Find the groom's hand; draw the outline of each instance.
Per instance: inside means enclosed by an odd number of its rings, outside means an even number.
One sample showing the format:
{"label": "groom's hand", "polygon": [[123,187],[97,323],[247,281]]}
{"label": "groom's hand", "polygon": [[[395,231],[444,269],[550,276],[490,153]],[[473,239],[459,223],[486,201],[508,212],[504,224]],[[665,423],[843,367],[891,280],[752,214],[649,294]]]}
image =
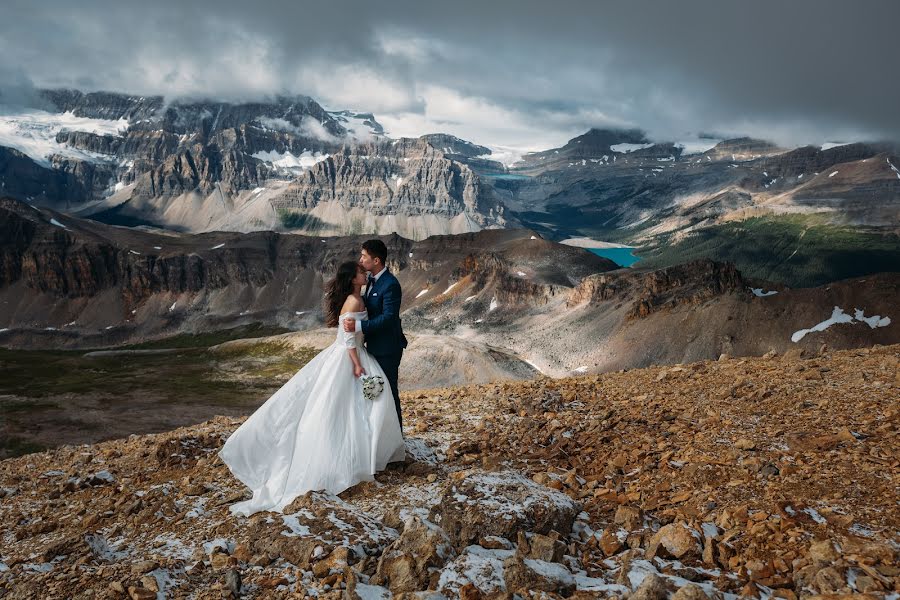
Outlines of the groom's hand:
{"label": "groom's hand", "polygon": [[345,319],[343,323],[344,331],[347,332],[356,332],[356,319]]}

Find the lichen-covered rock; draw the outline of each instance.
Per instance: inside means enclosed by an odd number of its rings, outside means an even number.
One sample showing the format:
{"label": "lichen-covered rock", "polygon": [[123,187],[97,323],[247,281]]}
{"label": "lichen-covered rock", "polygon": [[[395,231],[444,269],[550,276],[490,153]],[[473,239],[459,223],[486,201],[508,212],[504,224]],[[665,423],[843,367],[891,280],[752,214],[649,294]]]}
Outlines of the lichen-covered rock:
{"label": "lichen-covered rock", "polygon": [[537,484],[518,473],[510,471],[473,473],[458,481],[448,483],[439,503],[431,510],[431,519],[445,530],[457,548],[462,548],[489,534],[509,539],[517,539],[518,531],[528,531],[545,535],[555,531],[566,536],[571,530],[575,517],[580,511],[580,506],[564,494]]}
{"label": "lichen-covered rock", "polygon": [[694,530],[681,523],[672,523],[664,526],[651,537],[647,550],[647,558],[652,558],[658,554],[670,558],[699,557],[701,553],[700,538],[699,534]]}
{"label": "lichen-covered rock", "polygon": [[506,584],[507,590],[515,592],[545,591],[568,595],[576,588],[575,579],[571,572],[562,565],[535,559],[525,558],[517,554],[505,560],[503,564],[503,574]]}
{"label": "lichen-covered rock", "polygon": [[433,574],[455,555],[450,540],[441,528],[414,515],[405,522],[403,532],[381,555],[373,582],[387,586],[393,593],[408,592],[426,589]]}

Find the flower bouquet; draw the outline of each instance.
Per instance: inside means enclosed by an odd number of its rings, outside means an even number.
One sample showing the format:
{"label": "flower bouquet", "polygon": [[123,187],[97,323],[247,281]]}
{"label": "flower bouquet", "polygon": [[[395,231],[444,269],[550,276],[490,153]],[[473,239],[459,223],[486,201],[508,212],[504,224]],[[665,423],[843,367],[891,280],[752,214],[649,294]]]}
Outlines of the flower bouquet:
{"label": "flower bouquet", "polygon": [[371,401],[378,397],[384,389],[384,381],[382,377],[378,375],[374,375],[370,376],[365,376],[361,377],[363,389],[363,394],[366,399]]}

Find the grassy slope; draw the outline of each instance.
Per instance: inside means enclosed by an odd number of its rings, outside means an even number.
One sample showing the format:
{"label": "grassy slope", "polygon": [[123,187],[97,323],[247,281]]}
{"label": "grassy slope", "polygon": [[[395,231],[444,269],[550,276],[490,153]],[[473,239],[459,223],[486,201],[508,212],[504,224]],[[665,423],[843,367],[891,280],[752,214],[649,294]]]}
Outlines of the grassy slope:
{"label": "grassy slope", "polygon": [[791,216],[755,218],[704,229],[670,246],[664,237],[658,245],[641,249],[637,253],[644,259],[639,265],[650,267],[672,265],[699,258],[708,258],[734,262],[744,275],[748,277],[783,283],[793,287],[813,287],[833,281],[887,271],[900,271],[900,235],[863,231],[857,228],[830,225],[815,217],[793,215]]}

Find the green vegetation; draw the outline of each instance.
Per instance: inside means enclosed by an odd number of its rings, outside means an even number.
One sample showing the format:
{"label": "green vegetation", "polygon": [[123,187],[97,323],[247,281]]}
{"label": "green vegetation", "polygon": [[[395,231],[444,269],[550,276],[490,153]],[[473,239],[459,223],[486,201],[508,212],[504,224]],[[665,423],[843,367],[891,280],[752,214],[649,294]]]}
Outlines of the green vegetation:
{"label": "green vegetation", "polygon": [[42,445],[19,437],[14,436],[0,438],[0,459],[10,458],[36,452],[39,452],[47,449],[47,447]]}
{"label": "green vegetation", "polygon": [[675,243],[664,237],[658,238],[659,243],[638,249],[637,253],[642,257],[641,267],[662,267],[702,258],[733,262],[745,277],[783,283],[792,287],[814,287],[834,281],[888,271],[900,271],[900,238],[897,234],[829,224],[820,216],[791,215],[775,217],[760,217],[703,229]]}
{"label": "green vegetation", "polygon": [[221,348],[210,349],[210,353],[218,361],[217,368],[225,375],[245,381],[282,381],[287,379],[318,354],[318,350],[304,347],[295,350],[289,343],[273,342],[246,344],[236,344]]}
{"label": "green vegetation", "polygon": [[269,326],[258,323],[228,329],[194,334],[183,334],[142,343],[121,347],[125,349],[161,349],[209,347],[233,340],[240,339],[265,337],[290,332],[287,328]]}
{"label": "green vegetation", "polygon": [[3,424],[0,437],[0,459],[46,449],[29,437],[38,421],[51,432],[55,428],[84,431],[105,426],[96,418],[82,418],[82,410],[106,412],[130,411],[132,405],[149,416],[146,425],[150,428],[168,423],[167,412],[178,413],[180,407],[190,407],[194,414],[220,414],[219,406],[240,411],[256,406],[319,353],[313,348],[295,348],[284,342],[249,340],[218,349],[209,346],[251,334],[262,335],[281,332],[270,328],[246,327],[195,335],[183,335],[142,345],[98,351],[28,351],[0,349],[0,420]]}
{"label": "green vegetation", "polygon": [[310,231],[320,230],[324,227],[324,223],[317,217],[313,215],[288,209],[277,209],[277,215],[279,220],[283,227],[290,229],[300,229]]}

